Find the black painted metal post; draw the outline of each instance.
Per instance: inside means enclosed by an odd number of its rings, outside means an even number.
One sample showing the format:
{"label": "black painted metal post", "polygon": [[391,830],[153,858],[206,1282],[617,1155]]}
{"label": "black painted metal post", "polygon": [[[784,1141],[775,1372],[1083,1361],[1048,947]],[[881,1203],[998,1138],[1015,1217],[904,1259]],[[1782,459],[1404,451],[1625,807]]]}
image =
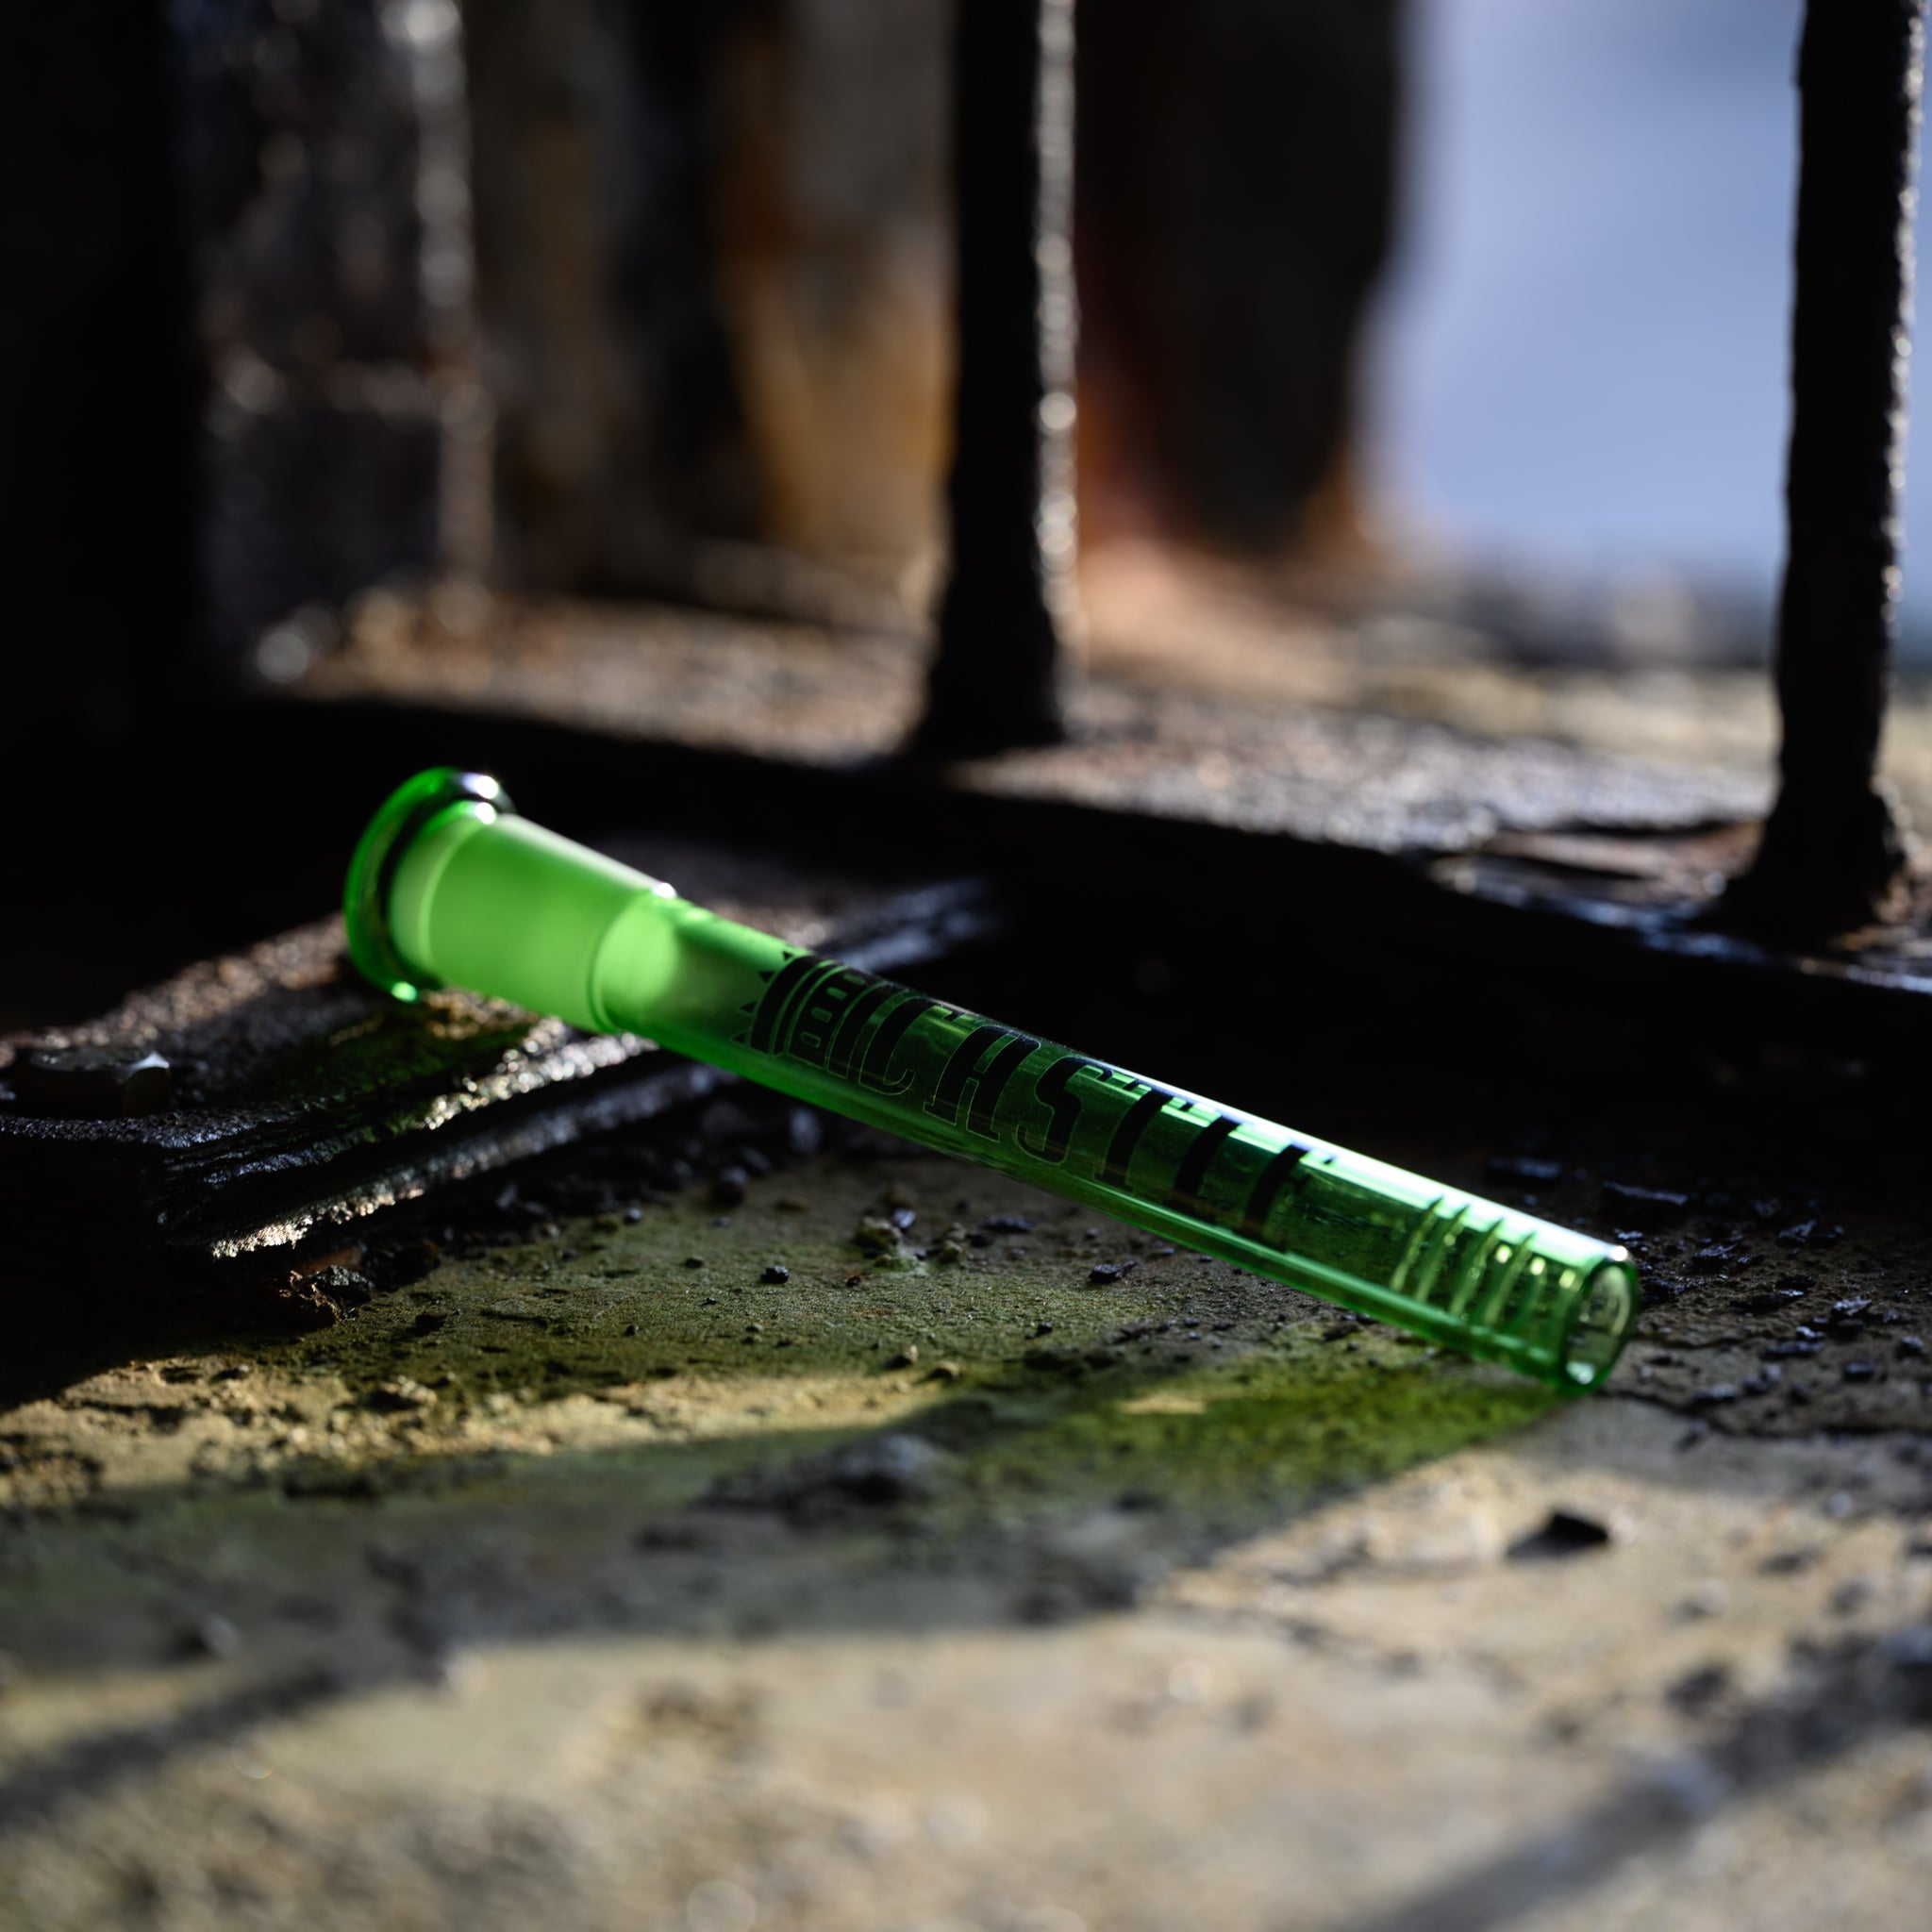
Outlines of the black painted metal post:
{"label": "black painted metal post", "polygon": [[1753,869],[1735,885],[1729,908],[1749,923],[1811,938],[1853,929],[1881,915],[1905,862],[1907,837],[1876,771],[1898,606],[1897,514],[1909,352],[1906,317],[1912,270],[1910,218],[1921,102],[1925,0],[1809,0],[1800,53],[1801,133],[1791,375],[1793,408],[1787,474],[1788,555],[1778,632],[1776,680],[1783,723],[1780,792]]}
{"label": "black painted metal post", "polygon": [[1072,417],[1073,295],[1065,206],[1071,178],[1071,0],[956,0],[952,105],[958,319],[955,443],[948,492],[953,558],[938,619],[938,646],[914,751],[933,757],[967,756],[1061,736],[1056,677],[1060,635],[1056,610],[1074,540],[1065,451]]}

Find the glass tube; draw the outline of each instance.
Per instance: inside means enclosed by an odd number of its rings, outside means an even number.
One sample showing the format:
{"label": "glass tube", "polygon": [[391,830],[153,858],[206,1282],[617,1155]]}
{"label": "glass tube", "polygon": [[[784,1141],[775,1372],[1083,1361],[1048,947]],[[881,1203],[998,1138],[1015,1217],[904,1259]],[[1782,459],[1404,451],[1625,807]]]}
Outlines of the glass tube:
{"label": "glass tube", "polygon": [[1497,1359],[1570,1393],[1595,1387],[1612,1368],[1639,1309],[1638,1282],[1625,1251],[1431,1181],[793,946],[677,897],[670,887],[520,818],[493,778],[441,769],[421,774],[391,797],[364,835],[350,872],[346,902],[352,957],[374,982],[405,1000],[444,983],[505,998],[591,1031],[630,1031],[804,1100],[1006,1173],[1180,1243],[1475,1356]]}

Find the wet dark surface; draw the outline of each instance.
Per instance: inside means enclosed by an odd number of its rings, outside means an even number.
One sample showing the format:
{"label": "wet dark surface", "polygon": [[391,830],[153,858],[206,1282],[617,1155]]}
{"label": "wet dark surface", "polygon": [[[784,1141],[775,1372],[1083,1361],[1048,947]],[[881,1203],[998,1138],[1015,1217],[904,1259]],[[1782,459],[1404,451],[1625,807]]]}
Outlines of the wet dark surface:
{"label": "wet dark surface", "polygon": [[[94,1022],[0,1041],[0,1197],[13,1219],[15,1249],[50,1273],[85,1278],[120,1260],[152,1271],[250,1254],[274,1265],[306,1239],[323,1243],[373,1210],[433,1187],[678,1105],[720,1083],[721,1076],[630,1038],[592,1038],[500,1003],[446,991],[407,1007],[365,985],[342,956],[340,922],[331,920],[192,969]],[[985,931],[992,918],[984,893],[965,883],[880,887],[675,841],[645,841],[623,850],[708,902],[809,946],[828,945],[881,967],[902,969]]]}

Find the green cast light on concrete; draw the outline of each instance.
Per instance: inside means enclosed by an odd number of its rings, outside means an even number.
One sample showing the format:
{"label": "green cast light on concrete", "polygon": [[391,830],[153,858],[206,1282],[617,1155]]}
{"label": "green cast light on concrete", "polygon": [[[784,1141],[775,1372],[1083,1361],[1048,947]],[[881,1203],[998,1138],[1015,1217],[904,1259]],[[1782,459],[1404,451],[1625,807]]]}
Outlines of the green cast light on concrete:
{"label": "green cast light on concrete", "polygon": [[501,997],[593,1031],[631,1031],[794,1096],[1009,1174],[1191,1247],[1574,1392],[1597,1386],[1614,1364],[1638,1311],[1638,1281],[1624,1251],[1241,1112],[797,948],[679,899],[669,887],[522,819],[493,778],[442,768],[417,774],[385,803],[358,846],[345,892],[350,951],[364,974],[403,1000],[445,983]]}

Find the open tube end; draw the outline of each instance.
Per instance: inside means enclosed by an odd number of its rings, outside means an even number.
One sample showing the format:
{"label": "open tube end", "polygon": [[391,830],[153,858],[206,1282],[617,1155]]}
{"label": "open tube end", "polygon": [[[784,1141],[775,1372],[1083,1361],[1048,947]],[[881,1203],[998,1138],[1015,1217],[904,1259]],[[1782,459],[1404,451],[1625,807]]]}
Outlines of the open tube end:
{"label": "open tube end", "polygon": [[366,978],[399,1000],[413,1001],[439,983],[402,958],[394,942],[390,915],[390,904],[397,869],[415,841],[448,809],[467,804],[490,805],[499,814],[513,814],[514,808],[495,777],[441,766],[419,773],[395,791],[376,812],[358,843],[346,878],[343,907],[350,958]]}
{"label": "open tube end", "polygon": [[1580,1392],[1597,1386],[1612,1369],[1634,1324],[1641,1302],[1637,1278],[1629,1259],[1620,1256],[1604,1260],[1584,1283],[1561,1347],[1559,1359],[1566,1385]]}

